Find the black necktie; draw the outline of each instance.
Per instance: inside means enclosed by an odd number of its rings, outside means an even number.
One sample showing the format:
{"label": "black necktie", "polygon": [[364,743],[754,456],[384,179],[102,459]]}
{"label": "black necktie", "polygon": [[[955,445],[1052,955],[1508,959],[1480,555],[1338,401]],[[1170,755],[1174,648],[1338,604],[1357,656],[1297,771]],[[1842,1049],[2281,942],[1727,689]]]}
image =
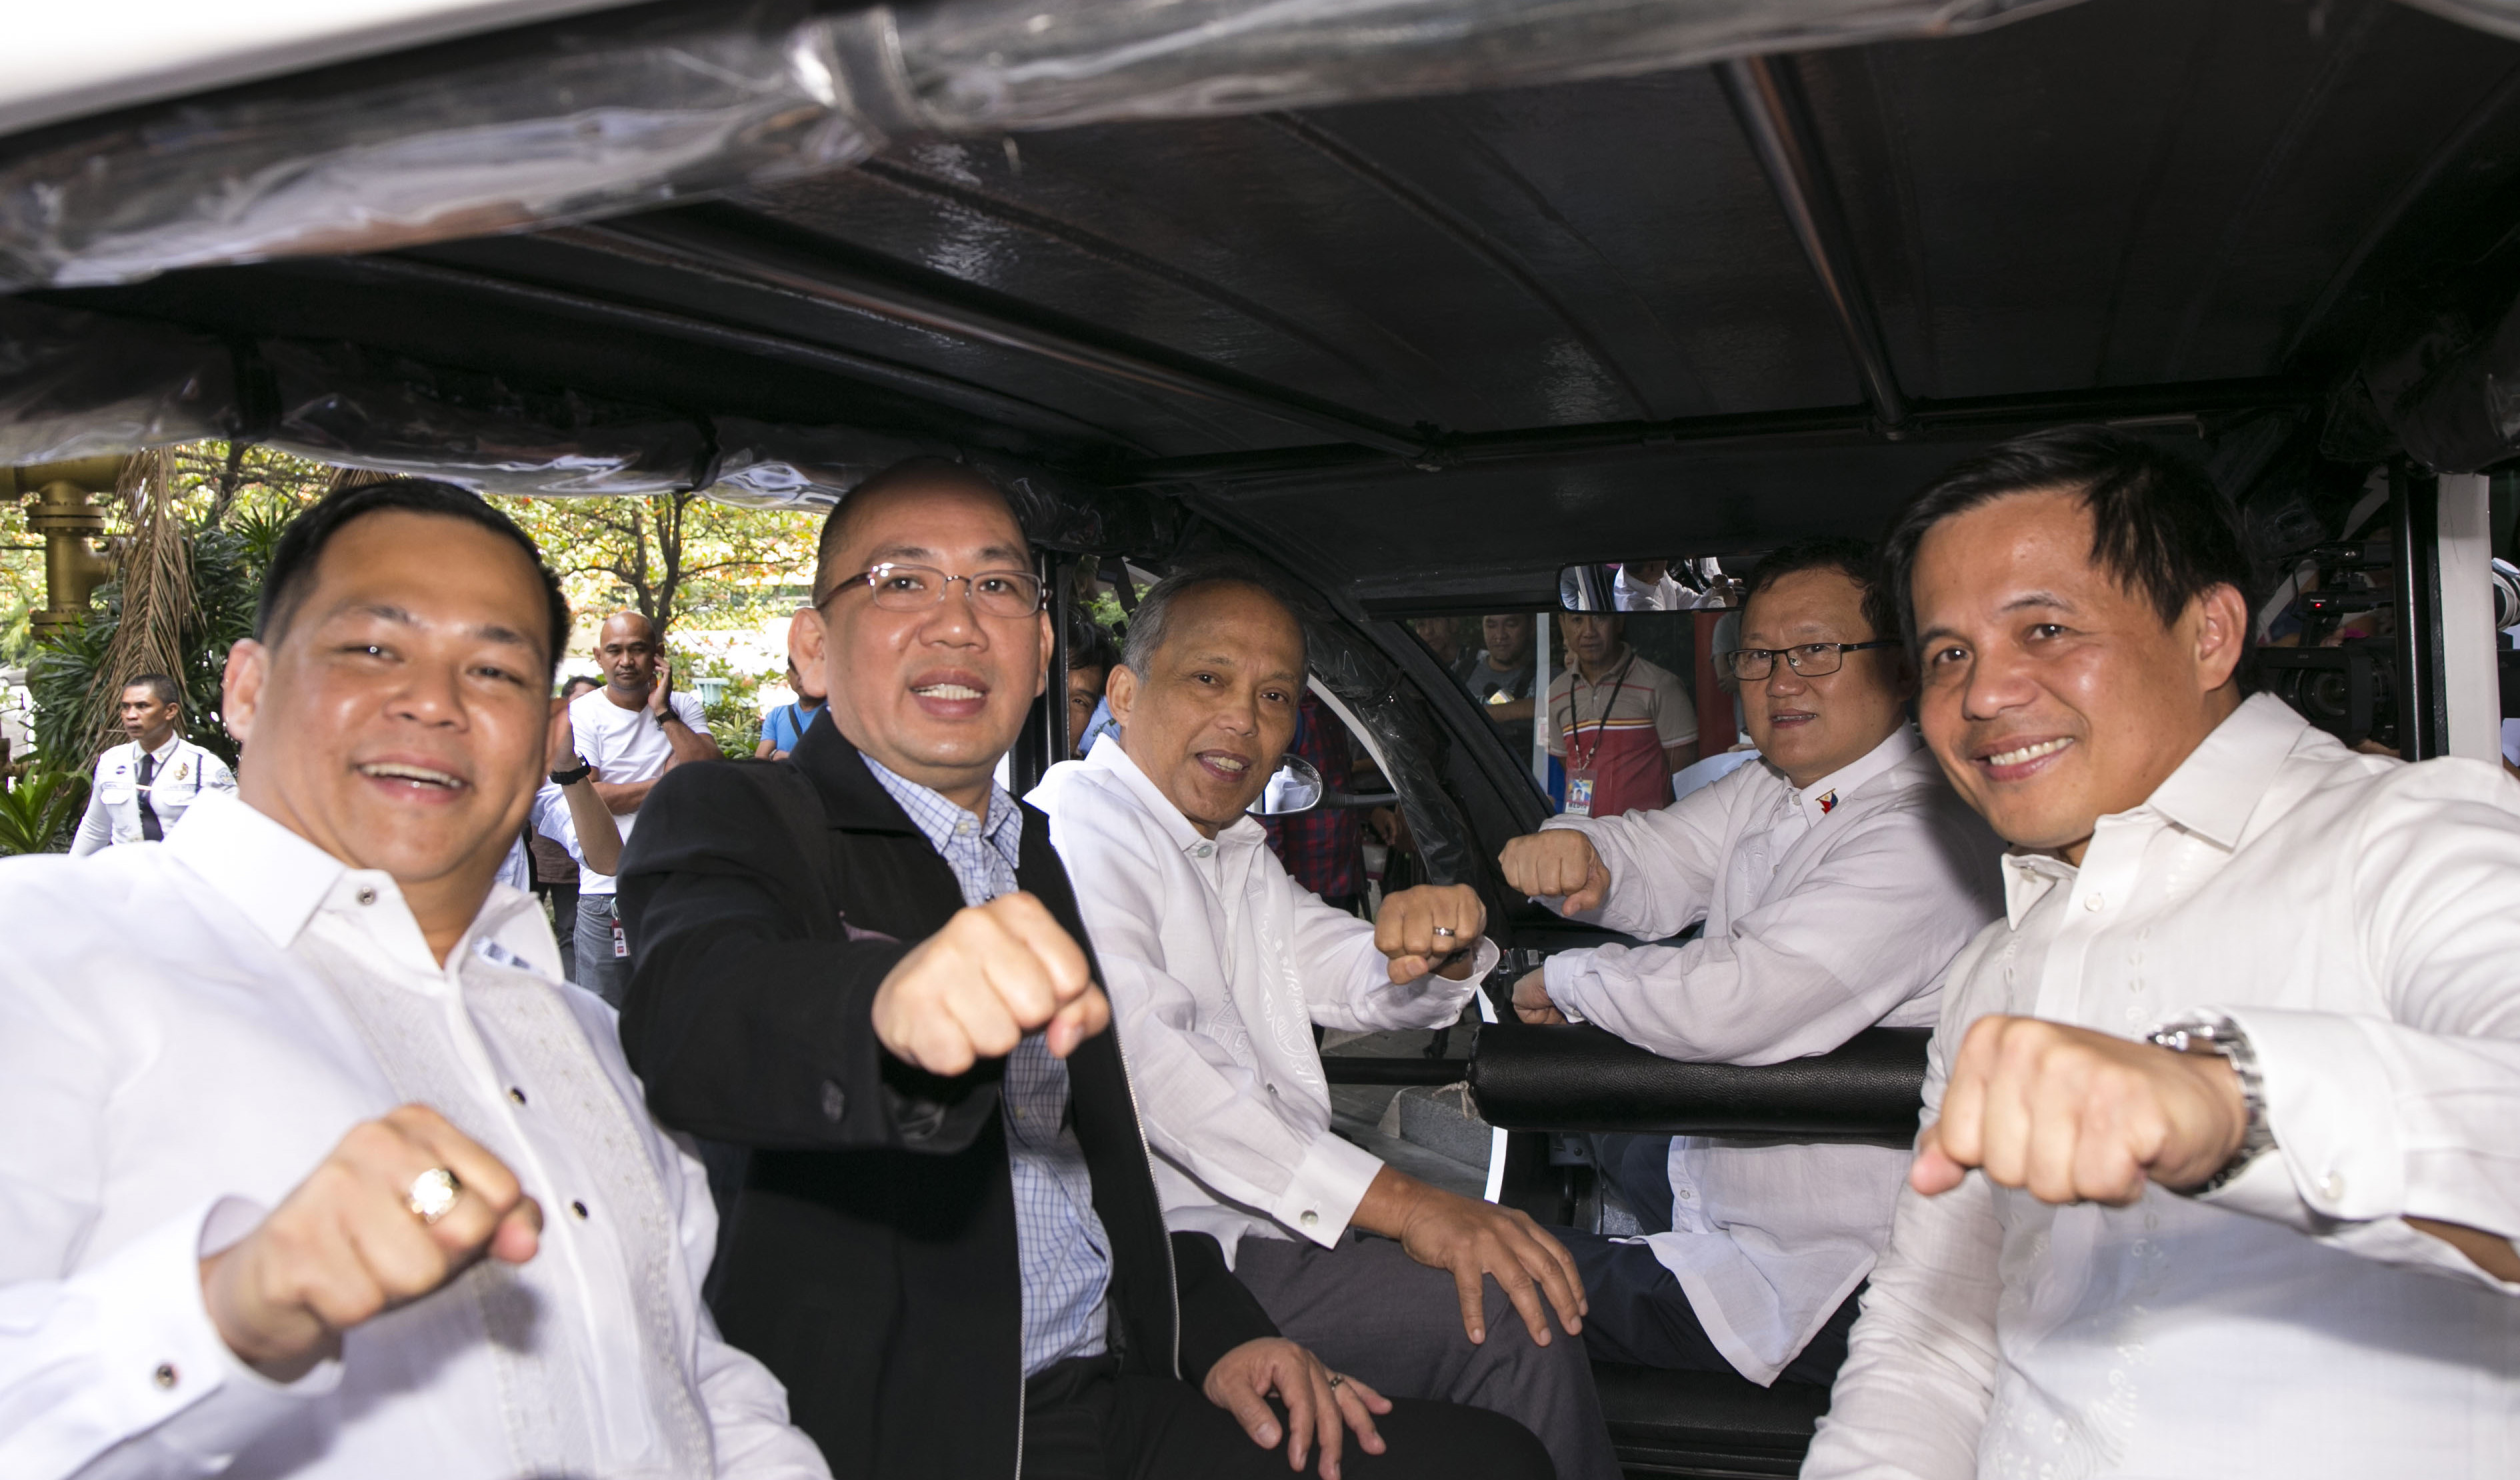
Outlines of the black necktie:
{"label": "black necktie", "polygon": [[137,797],[140,814],[141,830],[144,840],[161,840],[163,835],[161,824],[153,806],[150,791],[156,768],[154,755],[143,754],[140,763]]}

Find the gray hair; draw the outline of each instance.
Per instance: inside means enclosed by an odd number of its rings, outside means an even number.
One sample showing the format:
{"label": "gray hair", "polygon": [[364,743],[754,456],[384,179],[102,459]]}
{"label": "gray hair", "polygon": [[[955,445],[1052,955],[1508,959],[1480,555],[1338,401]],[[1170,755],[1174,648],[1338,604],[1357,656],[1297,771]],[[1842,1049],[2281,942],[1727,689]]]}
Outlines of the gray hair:
{"label": "gray hair", "polygon": [[[1223,561],[1200,563],[1163,577],[1140,602],[1128,624],[1120,664],[1142,677],[1148,674],[1152,660],[1168,637],[1174,608],[1183,598],[1203,589],[1235,584],[1255,589],[1282,607],[1296,624],[1300,635],[1307,635],[1303,609],[1282,583],[1253,564]],[[1308,675],[1308,634],[1305,669],[1298,679]]]}

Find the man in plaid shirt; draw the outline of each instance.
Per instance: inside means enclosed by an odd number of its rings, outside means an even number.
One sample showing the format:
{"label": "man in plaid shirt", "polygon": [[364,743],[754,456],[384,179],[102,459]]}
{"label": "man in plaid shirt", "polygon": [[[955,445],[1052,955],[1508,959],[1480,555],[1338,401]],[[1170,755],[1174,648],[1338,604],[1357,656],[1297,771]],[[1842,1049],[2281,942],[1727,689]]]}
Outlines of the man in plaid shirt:
{"label": "man in plaid shirt", "polygon": [[[1362,902],[1366,886],[1360,824],[1353,808],[1322,807],[1289,817],[1262,819],[1271,849],[1298,883],[1333,907],[1354,915]],[[1288,752],[1310,762],[1321,774],[1325,786],[1335,793],[1351,789],[1352,759],[1344,725],[1309,691],[1300,701],[1295,736]]]}

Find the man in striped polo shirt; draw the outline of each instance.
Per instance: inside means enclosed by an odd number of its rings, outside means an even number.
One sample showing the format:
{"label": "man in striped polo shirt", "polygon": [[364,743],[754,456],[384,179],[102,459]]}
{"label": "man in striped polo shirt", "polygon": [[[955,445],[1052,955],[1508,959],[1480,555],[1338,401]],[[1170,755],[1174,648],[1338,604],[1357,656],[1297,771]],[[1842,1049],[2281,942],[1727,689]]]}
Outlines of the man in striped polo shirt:
{"label": "man in striped polo shirt", "polygon": [[1564,812],[1573,816],[1605,817],[1663,807],[1673,801],[1671,775],[1697,759],[1698,725],[1694,704],[1675,674],[1638,655],[1624,641],[1624,617],[1610,613],[1566,613],[1561,617],[1570,666],[1552,682],[1549,704],[1549,751],[1564,765]]}

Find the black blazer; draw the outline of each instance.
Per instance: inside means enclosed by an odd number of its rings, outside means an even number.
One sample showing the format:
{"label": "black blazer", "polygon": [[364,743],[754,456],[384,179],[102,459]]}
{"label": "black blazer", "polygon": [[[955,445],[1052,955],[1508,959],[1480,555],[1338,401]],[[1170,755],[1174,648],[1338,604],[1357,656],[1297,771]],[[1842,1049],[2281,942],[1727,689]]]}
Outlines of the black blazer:
{"label": "black blazer", "polygon": [[[759,1357],[788,1387],[792,1418],[819,1443],[836,1474],[920,1479],[1015,1474],[1021,1406],[1021,1297],[1012,1187],[999,1108],[1000,1060],[949,1079],[918,1072],[881,1049],[870,1023],[873,995],[894,964],[964,906],[953,873],[826,717],[818,717],[788,760],[690,763],[666,775],[645,801],[622,862],[618,899],[635,964],[620,1031],[658,1119],[702,1138],[753,1148],[723,1246],[714,1311],[728,1340]],[[1113,1256],[1110,1339],[1126,1370],[1199,1380],[1218,1356],[1276,1330],[1205,1235],[1167,1236],[1115,1034],[1089,1039],[1069,1059],[1072,1113]],[[1042,814],[1025,806],[1017,877],[1082,944],[1087,938]]]}

